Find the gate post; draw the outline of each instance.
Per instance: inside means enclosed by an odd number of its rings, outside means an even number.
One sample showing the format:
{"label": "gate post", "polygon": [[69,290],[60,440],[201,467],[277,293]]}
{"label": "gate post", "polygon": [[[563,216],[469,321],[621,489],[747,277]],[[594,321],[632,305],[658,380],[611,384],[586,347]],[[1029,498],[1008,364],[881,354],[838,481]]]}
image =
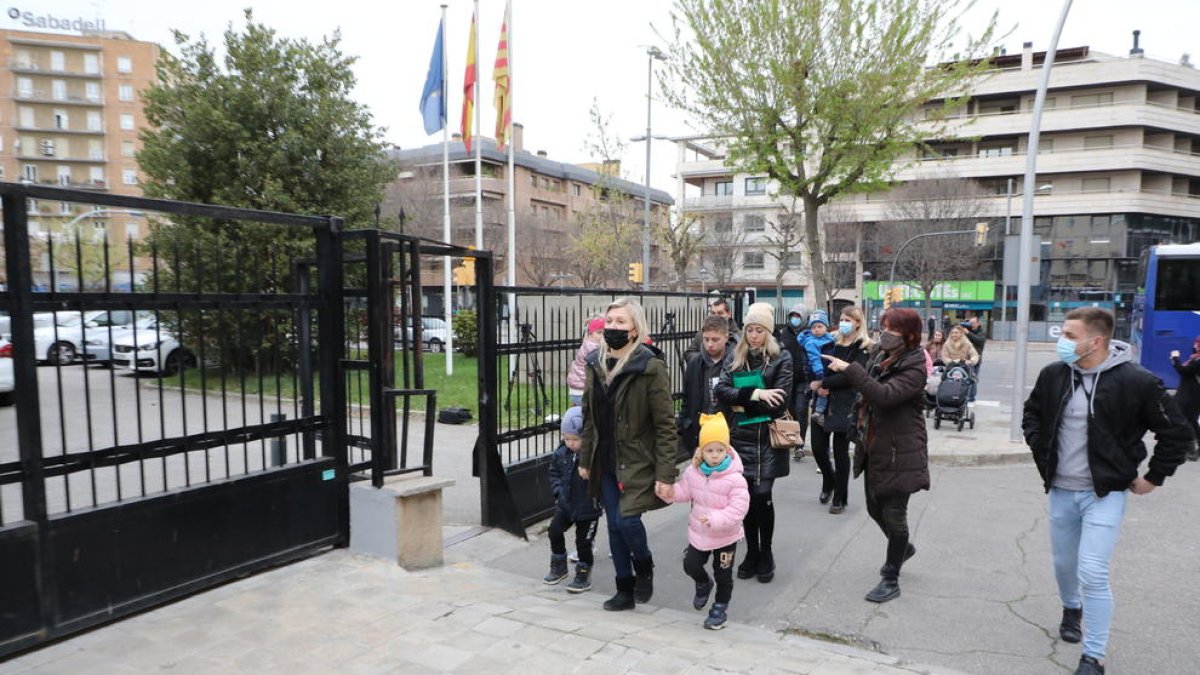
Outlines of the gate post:
{"label": "gate post", "polygon": [[347,446],[345,438],[348,412],[346,407],[344,377],[341,359],[344,340],[344,312],[343,297],[344,271],[342,230],[343,220],[338,217],[329,217],[327,226],[316,230],[318,277],[318,291],[320,299],[319,346],[319,363],[321,398],[321,415],[327,422],[323,438],[322,454],[334,457],[336,483],[338,490],[338,520],[336,545],[343,548],[349,544],[349,486]]}
{"label": "gate post", "polygon": [[394,400],[384,395],[385,388],[394,388],[394,380],[390,293],[390,274],[379,230],[371,230],[365,236],[367,277],[367,304],[371,437],[372,443],[371,474],[373,487],[382,488],[385,472],[396,468]]}

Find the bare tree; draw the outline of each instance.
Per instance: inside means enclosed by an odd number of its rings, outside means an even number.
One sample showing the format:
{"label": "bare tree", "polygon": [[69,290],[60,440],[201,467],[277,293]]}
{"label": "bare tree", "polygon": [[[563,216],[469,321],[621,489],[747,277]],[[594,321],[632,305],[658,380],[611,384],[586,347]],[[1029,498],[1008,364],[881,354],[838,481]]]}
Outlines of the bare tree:
{"label": "bare tree", "polygon": [[[861,226],[854,211],[841,202],[833,202],[820,210],[818,234],[820,238],[817,244],[824,252],[821,265],[808,270],[813,282],[817,302],[828,311],[832,311],[834,301],[838,299],[842,291],[857,286],[857,267],[861,252],[860,237]],[[812,242],[804,241],[805,246],[811,246]]]}
{"label": "bare tree", "polygon": [[549,286],[564,273],[577,273],[568,253],[569,242],[565,223],[549,221],[535,216],[526,210],[518,214],[518,220],[521,225],[517,231],[518,269],[526,278],[530,284],[544,287]]}
{"label": "bare tree", "polygon": [[[980,266],[980,255],[973,236],[976,223],[986,219],[984,193],[976,181],[955,178],[938,178],[909,183],[892,192],[893,199],[888,211],[889,222],[880,225],[876,234],[879,260],[896,261],[897,277],[921,292],[925,300],[926,316],[931,313],[933,291],[941,283],[971,277]],[[961,235],[929,237],[915,240],[906,247],[900,257],[895,258],[905,241],[916,235],[939,231],[964,231]]]}
{"label": "bare tree", "polygon": [[661,251],[674,273],[670,286],[672,291],[686,287],[688,269],[702,248],[704,234],[698,230],[696,220],[693,216],[678,215],[666,224],[659,224],[656,229],[656,237],[661,245]]}
{"label": "bare tree", "polygon": [[778,215],[773,222],[769,221],[766,241],[769,245],[764,250],[765,254],[776,261],[776,272],[775,279],[776,295],[779,306],[783,308],[783,284],[785,276],[789,271],[802,269],[800,262],[805,235],[802,217],[796,213],[797,200],[793,197],[791,208]]}
{"label": "bare tree", "polygon": [[703,218],[701,260],[706,268],[711,272],[716,286],[728,286],[742,267],[742,263],[738,256],[745,247],[746,234],[743,228],[734,228],[731,214],[726,213]]}

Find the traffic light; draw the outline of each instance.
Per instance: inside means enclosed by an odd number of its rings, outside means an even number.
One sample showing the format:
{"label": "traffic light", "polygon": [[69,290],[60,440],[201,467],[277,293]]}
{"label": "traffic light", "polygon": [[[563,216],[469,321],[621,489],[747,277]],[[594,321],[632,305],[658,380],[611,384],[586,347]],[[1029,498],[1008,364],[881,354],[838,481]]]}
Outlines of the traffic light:
{"label": "traffic light", "polygon": [[475,285],[475,259],[472,257],[465,257],[460,265],[453,269],[453,279],[455,285],[467,285],[471,286]]}
{"label": "traffic light", "polygon": [[886,289],[884,299],[884,309],[886,310],[904,301],[902,287],[898,286]]}
{"label": "traffic light", "polygon": [[628,263],[628,270],[627,277],[630,282],[637,283],[641,283],[643,280],[644,269],[642,263],[638,262]]}
{"label": "traffic light", "polygon": [[989,224],[986,222],[980,222],[976,224],[976,234],[975,243],[976,247],[981,247],[985,245],[989,228]]}

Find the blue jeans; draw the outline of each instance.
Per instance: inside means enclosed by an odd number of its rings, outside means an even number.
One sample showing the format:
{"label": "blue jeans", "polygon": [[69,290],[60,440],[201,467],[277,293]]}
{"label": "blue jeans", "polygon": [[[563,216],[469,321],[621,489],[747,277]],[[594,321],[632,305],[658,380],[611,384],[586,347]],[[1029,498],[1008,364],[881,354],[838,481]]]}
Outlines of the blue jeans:
{"label": "blue jeans", "polygon": [[631,516],[622,516],[620,509],[620,489],[614,472],[604,472],[600,478],[600,495],[606,518],[609,543],[616,577],[634,577],[633,559],[644,560],[650,559],[652,555],[648,545],[647,534],[640,514]]}
{"label": "blue jeans", "polygon": [[1114,604],[1109,579],[1110,562],[1118,539],[1128,494],[1123,491],[1110,493],[1103,498],[1090,491],[1074,491],[1051,487],[1049,498],[1050,534],[1054,568],[1062,604],[1065,608],[1084,608],[1082,652],[1099,660],[1104,660]]}

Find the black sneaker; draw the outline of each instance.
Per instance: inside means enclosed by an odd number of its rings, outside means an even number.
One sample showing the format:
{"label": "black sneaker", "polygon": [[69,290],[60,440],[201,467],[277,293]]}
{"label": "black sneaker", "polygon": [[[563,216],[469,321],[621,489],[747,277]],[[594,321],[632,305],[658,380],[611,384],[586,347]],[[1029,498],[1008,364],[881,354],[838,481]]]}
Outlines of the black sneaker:
{"label": "black sneaker", "polygon": [[704,622],[704,628],[711,630],[719,630],[723,628],[727,620],[727,603],[714,603],[707,617]]}
{"label": "black sneaker", "polygon": [[1085,654],[1081,656],[1078,667],[1075,671],[1075,675],[1103,675],[1105,672],[1105,667],[1096,659],[1089,655]]}
{"label": "black sneaker", "polygon": [[1082,612],[1082,608],[1077,608],[1073,609],[1064,607],[1062,618],[1060,625],[1060,637],[1064,642],[1073,643],[1079,643],[1082,637],[1081,626]]}
{"label": "black sneaker", "polygon": [[704,584],[696,584],[695,595],[693,601],[693,607],[698,611],[702,610],[708,602],[714,586],[713,582],[711,581]]}
{"label": "black sneaker", "polygon": [[576,571],[574,579],[567,585],[566,590],[571,593],[580,593],[585,592],[591,589],[590,576],[591,569],[589,565],[585,563],[578,563],[576,566]]}

